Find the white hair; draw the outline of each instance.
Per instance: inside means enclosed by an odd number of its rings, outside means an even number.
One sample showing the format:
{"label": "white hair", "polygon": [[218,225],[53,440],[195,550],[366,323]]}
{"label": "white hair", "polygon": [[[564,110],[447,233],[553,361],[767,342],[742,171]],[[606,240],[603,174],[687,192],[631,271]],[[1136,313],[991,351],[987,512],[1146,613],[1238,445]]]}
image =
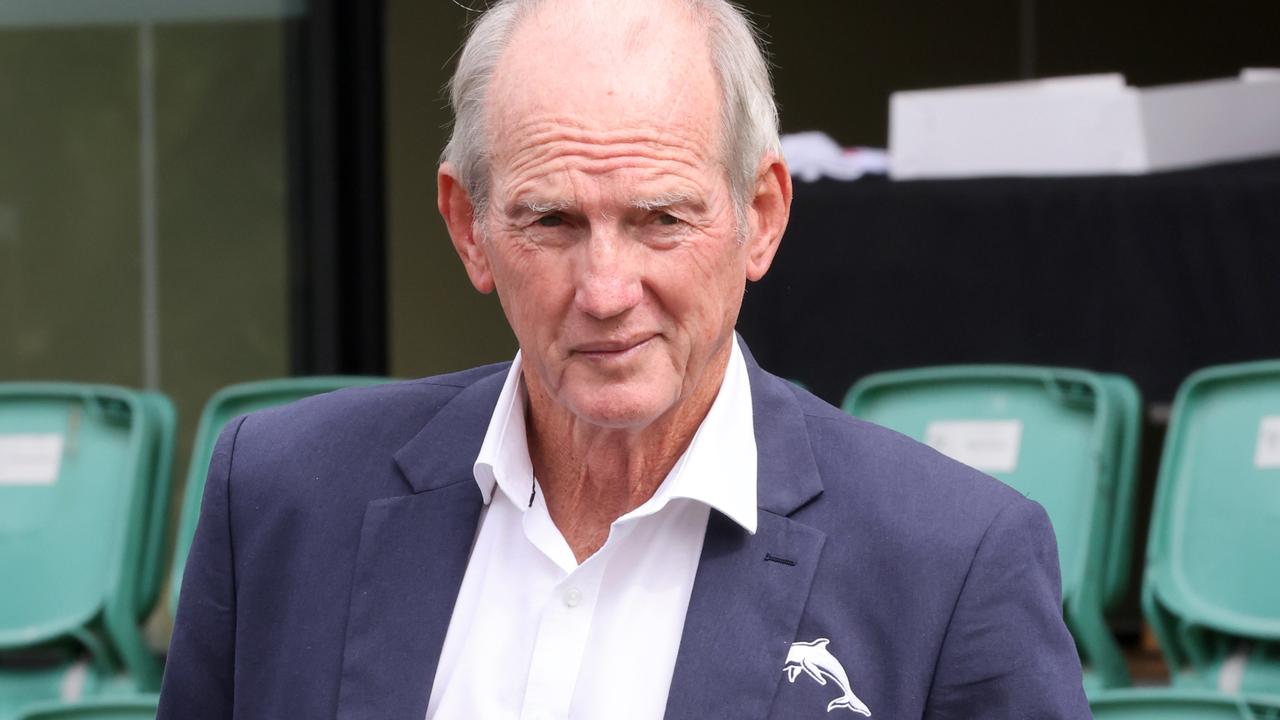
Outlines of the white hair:
{"label": "white hair", "polygon": [[[741,225],[745,204],[753,196],[758,166],[767,153],[780,154],[777,110],[762,40],[745,11],[729,0],[679,0],[704,21],[712,63],[721,92],[721,153]],[[453,164],[459,180],[470,195],[477,217],[487,208],[490,179],[488,161],[490,139],[486,126],[487,93],[496,67],[519,23],[544,0],[498,0],[474,22],[448,86],[450,104],[454,117],[451,135],[441,159]]]}

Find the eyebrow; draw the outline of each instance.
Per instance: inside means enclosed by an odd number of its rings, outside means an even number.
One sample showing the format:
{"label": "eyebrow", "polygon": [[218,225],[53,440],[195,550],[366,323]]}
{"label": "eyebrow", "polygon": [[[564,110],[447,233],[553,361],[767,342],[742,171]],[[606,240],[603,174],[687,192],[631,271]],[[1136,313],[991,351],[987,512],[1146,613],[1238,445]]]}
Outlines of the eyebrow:
{"label": "eyebrow", "polygon": [[694,197],[687,193],[671,192],[660,194],[655,196],[635,199],[630,202],[631,207],[648,212],[693,203]]}
{"label": "eyebrow", "polygon": [[[695,195],[683,192],[669,192],[651,196],[641,197],[630,200],[628,204],[632,208],[648,212],[696,203]],[[515,201],[511,207],[511,214],[533,214],[538,215],[557,212],[564,212],[574,208],[574,203],[566,199],[547,199],[529,198]]]}
{"label": "eyebrow", "polygon": [[514,209],[518,212],[523,212],[533,214],[544,214],[554,212],[562,212],[572,207],[572,204],[566,200],[549,200],[527,199],[517,201],[514,205]]}

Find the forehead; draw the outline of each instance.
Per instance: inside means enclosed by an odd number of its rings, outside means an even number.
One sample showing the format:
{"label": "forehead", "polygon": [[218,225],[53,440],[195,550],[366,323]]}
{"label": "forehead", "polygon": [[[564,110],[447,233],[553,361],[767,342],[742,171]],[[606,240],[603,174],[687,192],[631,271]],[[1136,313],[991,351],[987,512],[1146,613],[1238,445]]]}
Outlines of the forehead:
{"label": "forehead", "polygon": [[591,142],[624,138],[634,142],[699,149],[710,155],[719,129],[719,92],[705,32],[683,3],[660,0],[546,0],[519,24],[496,67],[489,93],[488,113],[494,169],[527,146],[566,133]]}

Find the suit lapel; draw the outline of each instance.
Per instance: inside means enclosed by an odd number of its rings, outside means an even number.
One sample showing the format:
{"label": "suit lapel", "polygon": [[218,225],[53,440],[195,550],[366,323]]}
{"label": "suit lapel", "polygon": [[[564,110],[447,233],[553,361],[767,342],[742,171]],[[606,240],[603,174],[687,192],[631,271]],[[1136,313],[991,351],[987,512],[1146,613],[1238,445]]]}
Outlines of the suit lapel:
{"label": "suit lapel", "polygon": [[352,591],[342,669],[338,717],[344,720],[376,720],[393,717],[425,717],[427,702],[452,610],[467,564],[471,540],[482,504],[478,488],[461,483],[435,492],[375,501],[367,508]]}
{"label": "suit lapel", "polygon": [[418,435],[396,453],[395,459],[413,494],[376,500],[367,505],[353,579],[343,658],[338,715],[343,720],[378,720],[391,717],[424,717],[441,650],[465,571],[483,502],[471,472],[505,374],[499,372],[462,390],[429,421]]}
{"label": "suit lapel", "polygon": [[714,717],[763,718],[767,715],[783,673],[783,666],[798,628],[826,535],[787,516],[821,494],[822,485],[810,447],[803,413],[788,384],[762,371],[744,348],[751,385],[758,459],[757,486],[759,512],[757,532],[752,536],[722,514],[712,512],[669,693],[666,717],[672,719]]}
{"label": "suit lapel", "polygon": [[671,684],[665,718],[670,720],[714,717],[765,718],[777,688],[789,648],[793,642],[825,538],[821,532],[785,518],[762,512],[756,535],[749,535],[724,515],[712,513]]}

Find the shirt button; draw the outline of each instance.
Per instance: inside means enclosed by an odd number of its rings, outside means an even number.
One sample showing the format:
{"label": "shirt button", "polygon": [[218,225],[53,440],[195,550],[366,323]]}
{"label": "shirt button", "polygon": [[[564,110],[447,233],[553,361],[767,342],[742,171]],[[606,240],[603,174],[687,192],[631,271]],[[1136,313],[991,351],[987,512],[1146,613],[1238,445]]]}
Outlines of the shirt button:
{"label": "shirt button", "polygon": [[565,592],[563,599],[565,605],[571,608],[578,606],[582,599],[582,593],[576,588],[571,588]]}

